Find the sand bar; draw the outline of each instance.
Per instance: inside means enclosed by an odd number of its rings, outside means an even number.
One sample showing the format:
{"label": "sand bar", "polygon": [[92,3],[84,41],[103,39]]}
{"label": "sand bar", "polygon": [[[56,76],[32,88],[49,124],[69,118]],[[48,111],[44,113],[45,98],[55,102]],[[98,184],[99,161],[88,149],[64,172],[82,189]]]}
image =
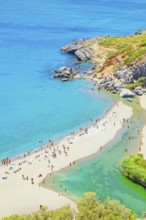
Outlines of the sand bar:
{"label": "sand bar", "polygon": [[40,186],[40,182],[43,181],[44,177],[48,174],[66,167],[71,165],[75,161],[82,158],[89,156],[95,153],[99,150],[101,151],[103,146],[113,139],[118,131],[123,127],[129,126],[127,120],[132,117],[133,111],[130,107],[124,104],[121,101],[116,104],[106,114],[101,120],[97,119],[90,128],[81,130],[80,132],[76,134],[61,140],[58,144],[54,144],[51,148],[49,147],[39,152],[33,154],[24,158],[19,159],[13,162],[9,166],[0,166],[0,195],[1,199],[0,206],[0,217],[1,217],[13,214],[17,214],[30,213],[39,209],[40,205],[45,205],[52,209],[58,208],[66,204],[70,204],[74,208],[74,203],[70,200],[64,196],[50,190],[44,188]]}
{"label": "sand bar", "polygon": [[[141,134],[141,138],[140,149],[140,154],[141,152],[146,160],[146,126],[144,126]],[[146,111],[146,95],[142,95],[144,96],[140,96],[139,100],[140,98],[140,101],[141,107],[145,109]]]}

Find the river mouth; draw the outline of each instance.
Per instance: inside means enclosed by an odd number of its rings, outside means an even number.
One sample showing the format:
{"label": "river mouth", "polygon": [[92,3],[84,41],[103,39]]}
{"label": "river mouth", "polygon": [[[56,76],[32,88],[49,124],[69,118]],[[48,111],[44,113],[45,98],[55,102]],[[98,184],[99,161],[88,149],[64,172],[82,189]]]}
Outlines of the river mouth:
{"label": "river mouth", "polygon": [[[54,173],[51,177],[49,175],[45,180],[45,187],[64,194],[72,199],[78,198],[86,192],[96,192],[100,200],[102,201],[109,197],[113,199],[119,200],[122,204],[131,209],[140,216],[144,212],[146,211],[145,205],[146,197],[146,190],[141,186],[134,183],[122,175],[120,168],[120,164],[122,160],[130,155],[138,152],[138,148],[140,140],[140,136],[137,131],[142,129],[145,123],[145,110],[140,107],[138,99],[134,99],[131,103],[125,100],[123,101],[133,108],[134,112],[133,117],[129,120],[130,124],[129,128],[123,129],[118,132],[114,140],[109,143],[103,148],[102,152],[89,157],[78,161],[75,167],[70,168],[66,168],[60,171]],[[116,95],[111,95],[115,100],[120,98]]]}

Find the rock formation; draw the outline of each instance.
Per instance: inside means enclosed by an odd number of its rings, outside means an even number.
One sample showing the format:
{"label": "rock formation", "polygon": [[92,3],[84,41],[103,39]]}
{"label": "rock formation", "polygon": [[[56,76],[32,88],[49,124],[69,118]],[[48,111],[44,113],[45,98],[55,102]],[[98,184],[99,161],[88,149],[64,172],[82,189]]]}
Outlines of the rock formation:
{"label": "rock formation", "polygon": [[[123,97],[132,97],[135,95],[142,95],[146,90],[146,84],[144,80],[146,80],[146,62],[146,30],[140,31],[135,32],[135,35],[126,36],[117,38],[113,37],[97,37],[93,39],[89,39],[85,38],[84,39],[80,39],[62,48],[61,51],[65,53],[70,53],[75,55],[78,61],[85,62],[91,60],[94,65],[94,67],[85,74],[90,78],[94,79],[99,89],[105,89],[114,93],[118,93]],[[75,78],[80,80],[81,76],[77,74],[76,69],[64,67],[61,67],[59,70],[55,71],[57,73],[53,76],[65,81],[70,80]],[[127,88],[132,90],[132,92],[129,90],[124,90],[122,89]],[[141,79],[141,82],[139,83],[138,79]]]}
{"label": "rock formation", "polygon": [[120,94],[121,97],[126,98],[133,98],[134,97],[134,93],[127,89],[122,89],[122,90]]}
{"label": "rock formation", "polygon": [[79,80],[80,76],[81,75],[77,74],[77,72],[72,67],[66,68],[68,67],[62,67],[57,70],[55,70],[56,75],[55,73],[54,78],[59,78],[63,81],[73,80],[71,79],[75,78],[78,78]]}
{"label": "rock formation", "polygon": [[88,47],[89,43],[89,39],[83,38],[85,39],[80,39],[62,48],[61,49],[62,52],[75,54],[78,60],[79,61],[80,61],[84,62],[92,59],[93,57],[92,51],[90,47]]}

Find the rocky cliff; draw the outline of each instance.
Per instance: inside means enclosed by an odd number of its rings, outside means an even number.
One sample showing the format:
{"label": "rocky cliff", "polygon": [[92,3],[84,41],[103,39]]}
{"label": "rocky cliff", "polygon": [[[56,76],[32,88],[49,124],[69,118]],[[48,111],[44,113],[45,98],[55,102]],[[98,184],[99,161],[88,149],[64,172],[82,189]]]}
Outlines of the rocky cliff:
{"label": "rocky cliff", "polygon": [[[80,39],[62,48],[61,51],[65,53],[71,53],[75,55],[77,61],[81,62],[92,61],[94,64],[94,68],[87,73],[88,77],[94,79],[99,89],[103,88],[110,91],[117,93],[121,93],[121,91],[125,88],[132,90],[133,94],[140,95],[145,92],[146,84],[146,30],[142,31],[138,31],[133,35],[121,37],[97,37],[93,39]],[[73,75],[68,79],[73,79],[77,74],[73,70],[69,71],[66,72],[69,72]],[[67,79],[65,76],[63,79]],[[55,76],[58,77],[58,75]]]}

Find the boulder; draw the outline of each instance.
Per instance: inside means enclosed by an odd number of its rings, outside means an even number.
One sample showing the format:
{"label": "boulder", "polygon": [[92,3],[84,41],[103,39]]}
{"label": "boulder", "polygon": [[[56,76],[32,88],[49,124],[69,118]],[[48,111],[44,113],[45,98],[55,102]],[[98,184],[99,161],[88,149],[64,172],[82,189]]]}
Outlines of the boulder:
{"label": "boulder", "polygon": [[140,63],[133,65],[130,67],[128,67],[118,70],[115,75],[116,75],[116,78],[121,80],[122,79],[125,84],[135,83],[134,82],[134,81],[141,77],[146,77],[146,64],[145,62],[141,62],[143,63]]}
{"label": "boulder", "polygon": [[90,60],[92,58],[92,54],[91,47],[87,47],[88,44],[89,46],[89,39],[85,38],[81,39],[80,39],[72,43],[65,46],[66,47],[61,48],[61,52],[62,51],[66,53],[70,53],[75,54],[79,62],[80,61],[85,61],[83,62]]}
{"label": "boulder", "polygon": [[90,49],[86,48],[82,48],[82,49],[75,51],[75,54],[78,60],[80,61],[84,61],[84,62],[92,59],[92,57],[93,57]]}
{"label": "boulder", "polygon": [[125,68],[122,69],[117,71],[116,74],[116,78],[119,79],[123,79],[124,83],[129,84],[129,83],[133,83],[134,81],[133,71],[132,71],[128,68],[123,69]]}
{"label": "boulder", "polygon": [[136,95],[141,96],[143,95],[143,90],[141,86],[140,87],[136,87],[133,91]]}
{"label": "boulder", "polygon": [[137,30],[135,33],[135,35],[140,35],[146,33],[146,30]]}
{"label": "boulder", "polygon": [[115,81],[116,79],[114,77],[110,76],[105,76],[105,77],[98,81],[97,84],[98,88],[101,89],[105,89],[109,91],[115,91],[116,90],[115,87]]}
{"label": "boulder", "polygon": [[118,81],[119,82],[115,82],[113,88],[114,86],[114,90],[117,91],[121,91],[122,87],[123,89],[124,87],[123,83]]}
{"label": "boulder", "polygon": [[67,81],[73,79],[77,74],[77,72],[72,67],[66,68],[68,67],[62,67],[57,70],[55,70],[56,75],[55,73],[54,78],[59,78],[63,81]]}
{"label": "boulder", "polygon": [[133,73],[133,78],[136,80],[141,77],[146,77],[146,63],[143,63],[139,64],[140,65],[134,67],[132,71]]}
{"label": "boulder", "polygon": [[61,67],[57,70],[55,70],[56,73],[60,73],[66,70],[68,68],[64,66],[62,67]]}
{"label": "boulder", "polygon": [[120,91],[120,96],[124,98],[133,98],[134,97],[134,93],[127,89],[122,89],[121,93]]}
{"label": "boulder", "polygon": [[66,53],[76,53],[74,52],[83,48],[87,45],[88,39],[86,38],[82,38],[84,39],[80,39],[76,41],[61,48],[61,52],[62,51]]}

